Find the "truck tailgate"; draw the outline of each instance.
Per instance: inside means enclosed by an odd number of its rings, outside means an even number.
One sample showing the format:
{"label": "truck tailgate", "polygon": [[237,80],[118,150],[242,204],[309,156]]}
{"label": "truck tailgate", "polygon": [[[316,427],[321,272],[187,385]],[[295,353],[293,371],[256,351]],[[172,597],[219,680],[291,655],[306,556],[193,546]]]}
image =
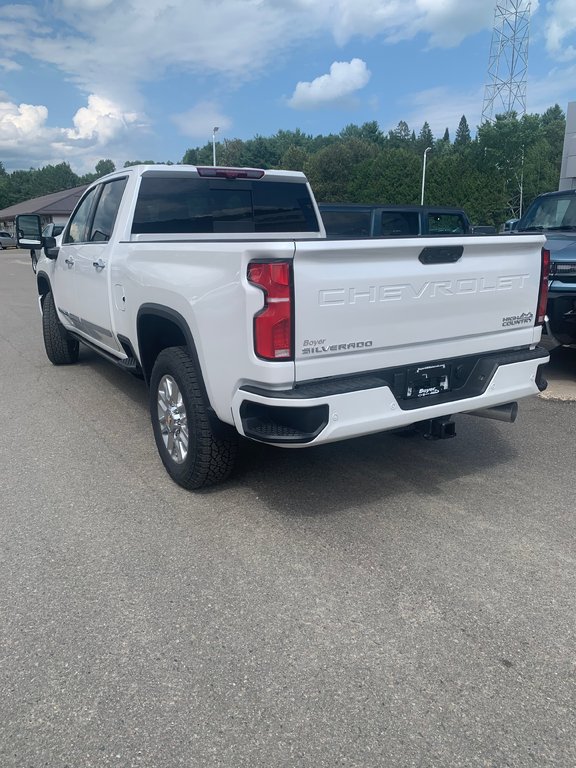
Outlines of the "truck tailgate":
{"label": "truck tailgate", "polygon": [[534,328],[540,282],[542,235],[345,241],[301,241],[296,243],[294,262],[296,380],[300,381],[483,352],[533,344],[540,338],[540,328]]}

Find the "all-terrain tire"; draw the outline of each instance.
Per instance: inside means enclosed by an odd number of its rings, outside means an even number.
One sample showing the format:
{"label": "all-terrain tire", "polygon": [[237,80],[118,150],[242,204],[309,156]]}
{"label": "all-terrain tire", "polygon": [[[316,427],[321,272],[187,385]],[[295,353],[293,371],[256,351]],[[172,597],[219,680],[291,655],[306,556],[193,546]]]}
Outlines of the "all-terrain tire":
{"label": "all-terrain tire", "polygon": [[48,292],[45,297],[43,303],[42,325],[45,350],[49,360],[55,365],[64,365],[76,363],[79,356],[79,342],[70,336],[59,320],[54,302],[52,293]]}
{"label": "all-terrain tire", "polygon": [[169,474],[176,483],[189,490],[197,490],[220,482],[227,478],[233,469],[237,451],[237,436],[232,430],[224,437],[214,434],[208,412],[208,406],[201,384],[200,375],[193,359],[184,347],[171,347],[165,349],[158,355],[152,371],[150,382],[150,412],[156,445],[162,461]]}

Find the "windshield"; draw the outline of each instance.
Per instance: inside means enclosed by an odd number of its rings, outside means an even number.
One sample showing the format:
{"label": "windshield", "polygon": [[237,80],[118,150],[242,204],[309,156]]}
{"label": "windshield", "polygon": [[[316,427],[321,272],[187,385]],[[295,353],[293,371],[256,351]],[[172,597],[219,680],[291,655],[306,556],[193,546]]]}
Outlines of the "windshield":
{"label": "windshield", "polygon": [[535,203],[527,212],[519,227],[522,231],[531,230],[538,231],[555,230],[559,231],[564,230],[576,230],[576,196],[571,194],[566,196],[545,197]]}

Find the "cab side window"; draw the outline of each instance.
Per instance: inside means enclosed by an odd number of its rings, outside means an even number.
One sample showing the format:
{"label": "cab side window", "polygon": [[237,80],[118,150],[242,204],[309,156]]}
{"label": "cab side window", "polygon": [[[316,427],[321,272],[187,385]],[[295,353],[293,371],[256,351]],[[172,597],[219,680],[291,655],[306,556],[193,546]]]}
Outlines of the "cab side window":
{"label": "cab side window", "polygon": [[88,238],[87,236],[88,226],[90,219],[90,214],[99,191],[99,188],[94,188],[86,195],[73,215],[70,222],[65,240],[66,243],[77,243],[86,242]]}
{"label": "cab side window", "polygon": [[462,234],[466,233],[466,226],[463,217],[455,213],[432,213],[428,215],[428,234],[433,235]]}
{"label": "cab side window", "polygon": [[128,179],[124,177],[95,186],[83,199],[71,219],[65,241],[67,243],[104,242],[110,239],[117,215],[124,190]]}
{"label": "cab side window", "polygon": [[91,228],[91,234],[89,238],[91,242],[101,242],[110,240],[116,219],[123,193],[127,182],[127,178],[120,178],[102,185],[102,191],[98,201]]}

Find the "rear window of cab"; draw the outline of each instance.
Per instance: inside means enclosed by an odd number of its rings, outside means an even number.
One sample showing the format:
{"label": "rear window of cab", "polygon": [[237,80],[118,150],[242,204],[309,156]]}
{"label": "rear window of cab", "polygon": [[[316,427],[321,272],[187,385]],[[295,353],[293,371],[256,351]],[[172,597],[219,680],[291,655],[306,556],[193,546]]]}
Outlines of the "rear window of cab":
{"label": "rear window of cab", "polygon": [[187,177],[155,177],[151,175],[142,178],[132,225],[132,234],[170,234],[244,233],[319,232],[319,226],[307,185],[298,182]]}

